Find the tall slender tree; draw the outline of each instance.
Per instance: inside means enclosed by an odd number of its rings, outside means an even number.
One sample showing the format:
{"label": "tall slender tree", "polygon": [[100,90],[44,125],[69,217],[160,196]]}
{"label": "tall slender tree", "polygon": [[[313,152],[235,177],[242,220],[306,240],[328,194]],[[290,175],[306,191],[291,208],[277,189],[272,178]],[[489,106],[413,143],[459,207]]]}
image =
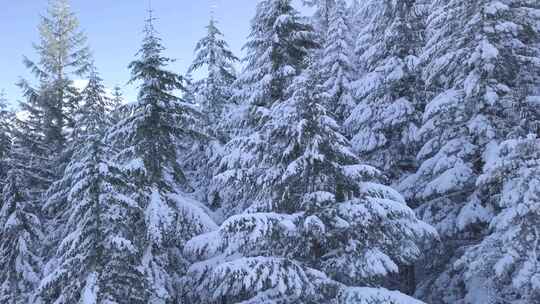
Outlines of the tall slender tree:
{"label": "tall slender tree", "polygon": [[11,127],[13,119],[13,115],[7,110],[8,101],[4,90],[1,90],[0,93],[0,197],[2,192],[7,175],[8,170],[7,161],[9,151],[10,151],[12,139],[11,131]]}
{"label": "tall slender tree", "polygon": [[[304,22],[292,5],[290,0],[266,0],[258,3],[256,15],[251,23],[251,32],[249,36],[249,40],[244,47],[248,55],[244,58],[245,66],[236,83],[236,89],[233,99],[239,106],[233,109],[229,118],[236,133],[223,152],[226,159],[217,169],[217,175],[211,187],[208,200],[214,207],[218,208],[227,216],[237,213],[245,208],[251,201],[248,193],[243,193],[230,187],[224,187],[224,184],[240,182],[244,178],[242,172],[238,171],[236,176],[228,176],[225,172],[230,172],[228,166],[233,161],[229,158],[236,157],[238,162],[242,162],[243,153],[248,153],[244,144],[248,143],[251,137],[258,136],[253,131],[258,124],[267,119],[269,108],[275,103],[282,102],[287,99],[287,89],[293,79],[305,66],[307,56],[316,45],[315,36],[311,27]],[[230,189],[234,192],[223,192],[224,189]]]}
{"label": "tall slender tree", "polygon": [[179,297],[177,284],[187,267],[187,262],[182,254],[183,243],[192,237],[216,227],[199,203],[189,198],[189,194],[193,190],[183,171],[177,155],[176,141],[199,139],[205,137],[197,127],[200,123],[200,114],[193,105],[185,103],[173,94],[174,90],[182,89],[182,79],[176,74],[165,69],[171,60],[162,55],[164,48],[153,25],[155,20],[151,10],[145,26],[142,47],[138,53],[139,58],[131,63],[132,82],[140,82],[138,101],[133,107],[132,114],[114,126],[108,135],[108,139],[118,151],[114,159],[121,166],[139,191],[135,199],[143,211],[144,217],[144,227],[136,239],[144,243],[142,267],[148,282],[150,297],[148,303],[173,303]]}
{"label": "tall slender tree", "polygon": [[423,45],[423,29],[421,17],[415,1],[382,1],[382,10],[378,11],[378,16],[370,28],[370,47],[360,56],[366,73],[353,84],[355,97],[358,101],[358,105],[345,122],[345,129],[350,137],[354,148],[362,158],[390,175],[394,183],[415,170],[415,160],[417,151],[416,134],[418,130],[423,109],[424,98],[422,94],[424,89],[419,66],[419,54]]}
{"label": "tall slender tree", "polygon": [[25,170],[24,159],[20,159],[19,155],[25,155],[24,148],[19,141],[15,140],[13,147],[9,155],[8,165],[9,169],[6,186],[4,186],[2,199],[3,203],[0,210],[0,266],[2,270],[0,274],[0,301],[7,304],[26,303],[34,303],[33,296],[40,279],[42,262],[40,256],[40,245],[43,238],[39,216],[39,206],[33,194],[27,189],[32,189],[29,177],[31,173]]}
{"label": "tall slender tree", "polygon": [[312,28],[304,18],[300,17],[298,12],[292,5],[290,0],[267,0],[258,2],[256,15],[251,22],[251,29],[248,40],[244,47],[247,55],[243,59],[244,67],[235,86],[235,90],[232,99],[242,107],[234,109],[230,120],[239,121],[236,130],[244,130],[240,133],[248,133],[252,130],[246,123],[251,120],[242,118],[246,112],[258,117],[263,117],[265,112],[272,104],[287,99],[286,90],[292,80],[305,66],[306,55],[316,46],[316,38]]}
{"label": "tall slender tree", "polygon": [[324,81],[323,85],[324,89],[323,96],[326,101],[326,106],[328,110],[336,116],[337,121],[341,124],[349,115],[356,104],[353,98],[351,90],[351,84],[355,68],[351,60],[353,48],[352,28],[348,17],[347,5],[345,0],[335,0],[334,4],[330,9],[330,14],[326,38],[324,43],[324,47],[321,53],[321,67],[324,73]]}
{"label": "tall slender tree", "polygon": [[204,68],[206,76],[196,83],[198,95],[203,111],[213,126],[212,130],[217,133],[217,123],[221,120],[224,110],[232,95],[232,85],[236,79],[236,72],[234,66],[238,59],[229,48],[227,42],[223,39],[223,35],[217,26],[217,22],[212,15],[207,29],[207,35],[198,42],[195,51],[195,58],[188,70],[189,74]]}
{"label": "tall slender tree", "polygon": [[116,165],[107,160],[110,149],[102,140],[106,130],[110,125],[110,117],[106,115],[110,105],[109,99],[105,98],[103,86],[97,72],[93,70],[88,86],[83,92],[84,100],[76,127],[76,147],[71,160],[66,169],[63,178],[52,186],[47,208],[54,206],[57,214],[54,223],[53,232],[59,234],[55,253],[47,266],[48,274],[41,282],[39,290],[41,300],[45,303],[147,303],[148,297],[146,279],[139,268],[144,248],[142,241],[137,238],[141,233],[144,215],[141,206],[130,195],[138,191]]}
{"label": "tall slender tree", "polygon": [[33,108],[29,115],[38,115],[39,130],[43,135],[44,145],[50,150],[47,154],[50,159],[47,163],[55,174],[61,174],[62,167],[60,162],[65,162],[62,154],[68,140],[70,130],[74,125],[74,117],[79,101],[77,89],[73,86],[72,77],[84,75],[88,70],[90,62],[90,51],[86,44],[86,36],[79,29],[79,23],[69,4],[69,0],[50,0],[47,14],[42,17],[39,27],[40,42],[34,46],[39,58],[36,62],[25,57],[24,62],[37,79],[40,84],[34,88],[26,81],[21,81],[21,85],[25,91],[32,91],[40,97],[27,103],[35,103],[29,106]]}

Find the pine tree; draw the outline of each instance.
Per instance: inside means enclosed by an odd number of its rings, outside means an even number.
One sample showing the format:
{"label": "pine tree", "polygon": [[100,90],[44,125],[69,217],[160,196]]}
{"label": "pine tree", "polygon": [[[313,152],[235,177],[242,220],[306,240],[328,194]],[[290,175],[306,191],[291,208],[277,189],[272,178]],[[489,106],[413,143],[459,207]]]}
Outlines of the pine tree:
{"label": "pine tree", "polygon": [[[311,70],[298,77],[290,89],[291,97],[285,101],[274,103],[269,110],[268,119],[259,125],[256,132],[241,144],[242,156],[230,155],[224,159],[230,169],[222,173],[222,177],[241,178],[231,186],[227,185],[221,190],[227,193],[235,191],[250,198],[251,203],[243,212],[228,218],[218,230],[195,238],[188,243],[186,250],[196,262],[190,269],[190,276],[187,285],[192,296],[207,303],[327,303],[344,293],[355,293],[346,286],[382,286],[383,279],[389,274],[398,271],[398,264],[411,264],[420,254],[418,244],[437,233],[432,228],[417,220],[400,195],[390,188],[377,182],[382,175],[375,168],[360,164],[352,152],[345,137],[339,134],[337,125],[322,105],[315,85],[320,81]],[[384,291],[376,300],[384,304]]]}
{"label": "pine tree", "polygon": [[[7,177],[8,168],[7,164],[7,160],[8,154],[10,150],[11,144],[11,130],[12,114],[8,111],[7,106],[8,102],[4,91],[2,90],[0,93],[0,197]],[[0,206],[1,209],[1,203]]]}
{"label": "pine tree", "polygon": [[123,119],[128,116],[127,109],[125,103],[125,101],[122,90],[118,85],[113,88],[111,103],[111,110],[110,108],[111,114],[110,113],[112,125],[113,125],[119,122]]}
{"label": "pine tree", "polygon": [[498,150],[497,157],[489,166],[478,180],[479,188],[483,191],[494,193],[493,185],[497,185],[491,202],[500,212],[490,222],[490,234],[478,244],[472,247],[456,263],[457,270],[464,273],[465,291],[465,303],[474,303],[481,294],[483,302],[490,303],[539,303],[540,295],[540,262],[538,255],[540,248],[540,212],[538,207],[540,203],[540,140],[533,134],[527,138],[513,139],[503,142]]}
{"label": "pine tree", "polygon": [[[71,77],[84,75],[89,67],[90,50],[86,45],[86,36],[79,29],[79,23],[69,4],[69,0],[52,0],[49,5],[47,15],[42,17],[39,27],[40,41],[35,47],[39,59],[35,62],[25,57],[24,63],[36,77],[39,82],[39,89],[34,90],[39,96],[39,103],[35,110],[41,112],[40,130],[44,136],[44,141],[50,150],[51,162],[57,162],[50,165],[54,168],[60,168],[58,162],[63,161],[62,154],[69,137],[68,130],[74,126],[74,114],[77,109],[79,100],[77,90],[73,85]],[[21,84],[25,91],[33,88],[24,80]]]}
{"label": "pine tree", "polygon": [[197,82],[197,92],[200,96],[200,100],[203,112],[212,124],[214,133],[218,131],[217,123],[221,120],[224,110],[232,95],[231,87],[236,79],[236,72],[234,66],[238,59],[230,50],[221,32],[217,27],[217,21],[212,17],[207,28],[207,35],[198,42],[195,51],[195,58],[187,73],[191,73],[205,68],[207,75],[201,80]]}
{"label": "pine tree", "polygon": [[535,94],[539,64],[537,47],[539,36],[537,27],[538,16],[529,12],[538,11],[540,4],[526,1],[434,1],[429,8],[426,43],[421,57],[424,83],[428,89],[428,100],[417,137],[422,146],[417,156],[420,166],[416,173],[405,179],[401,186],[410,201],[419,205],[418,214],[426,221],[436,226],[442,237],[442,252],[433,262],[423,264],[434,268],[423,269],[430,274],[423,279],[418,295],[431,303],[456,303],[465,299],[463,277],[461,273],[455,271],[453,264],[467,249],[469,245],[483,239],[492,218],[497,213],[486,201],[490,198],[477,189],[478,178],[484,171],[500,141],[515,131],[515,104],[521,104]]}
{"label": "pine tree", "polygon": [[235,90],[232,99],[242,107],[233,109],[229,121],[240,121],[234,126],[236,130],[245,130],[239,133],[246,134],[251,131],[250,126],[246,125],[250,120],[245,118],[250,115],[261,118],[269,106],[276,102],[286,100],[285,92],[292,80],[305,66],[304,58],[316,46],[314,33],[312,29],[293,7],[290,0],[264,0],[257,4],[256,15],[251,22],[251,29],[248,41],[244,46],[247,55],[243,59],[244,67],[235,86]]}
{"label": "pine tree", "polygon": [[24,170],[24,166],[17,157],[22,152],[18,141],[16,140],[9,158],[9,171],[6,184],[3,190],[3,204],[0,210],[0,270],[0,302],[8,304],[33,303],[33,294],[40,278],[41,264],[41,258],[39,257],[40,241],[42,239],[41,222],[38,216],[39,207],[32,194],[27,189],[31,188],[27,177],[29,173]]}
{"label": "pine tree", "polygon": [[106,112],[108,105],[99,93],[101,86],[97,73],[93,73],[90,82],[84,93],[85,101],[82,111],[81,119],[77,125],[79,143],[70,163],[65,170],[63,179],[55,183],[50,192],[57,191],[49,198],[49,205],[61,200],[64,204],[56,220],[54,230],[61,233],[56,252],[48,266],[48,275],[41,281],[39,292],[43,303],[147,303],[147,290],[145,277],[139,268],[144,249],[143,244],[137,237],[143,224],[144,214],[141,206],[129,196],[137,192],[136,188],[127,182],[127,178],[120,169],[106,159],[110,149],[102,140],[109,121]]}
{"label": "pine tree", "polygon": [[[229,158],[236,157],[239,162],[246,152],[243,145],[256,135],[252,134],[253,128],[260,122],[265,120],[269,108],[275,103],[281,102],[287,99],[287,94],[286,90],[292,80],[305,66],[305,58],[316,45],[315,36],[310,26],[306,25],[292,6],[290,0],[266,0],[258,3],[256,15],[251,23],[251,31],[248,42],[243,46],[248,55],[244,58],[245,66],[235,85],[236,91],[232,98],[239,105],[232,109],[228,120],[235,136],[227,145],[223,154]],[[242,180],[242,171],[237,171],[241,175],[228,177],[222,172],[228,172],[227,163],[233,162],[225,160],[217,169],[217,176],[211,186],[208,200],[214,208],[219,208],[226,217],[237,213],[245,208],[251,202],[248,193],[237,192],[232,186],[227,188],[234,192],[228,193],[222,192],[226,183]]]}
{"label": "pine tree", "polygon": [[140,193],[135,198],[144,213],[144,229],[135,239],[144,243],[142,265],[147,280],[150,296],[148,303],[172,303],[178,300],[178,286],[176,286],[187,267],[187,262],[181,252],[185,242],[192,237],[215,227],[198,202],[191,200],[188,194],[194,190],[184,174],[177,157],[176,143],[185,140],[194,140],[205,137],[198,129],[200,115],[192,105],[183,102],[173,94],[174,90],[181,89],[181,77],[167,70],[166,67],[170,60],[162,55],[164,49],[153,25],[154,19],[151,12],[145,27],[145,35],[141,49],[138,54],[139,58],[131,63],[132,82],[141,82],[137,103],[133,107],[132,114],[114,126],[111,130],[107,138],[119,152],[115,156],[116,162],[120,164]]}
{"label": "pine tree", "polygon": [[348,19],[346,1],[344,0],[336,0],[330,11],[328,30],[322,53],[321,64],[321,68],[324,72],[324,97],[329,111],[335,115],[338,122],[342,123],[352,110],[356,104],[352,97],[350,84],[353,80],[354,66],[351,61],[352,50],[353,50],[352,28]]}
{"label": "pine tree", "polygon": [[383,1],[383,7],[370,29],[370,46],[361,56],[360,60],[365,68],[365,74],[353,84],[355,96],[359,103],[345,122],[345,128],[352,139],[353,146],[360,156],[371,164],[389,174],[394,183],[415,169],[415,158],[418,151],[415,137],[418,129],[423,108],[423,86],[418,65],[419,60],[418,55],[422,46],[422,26],[415,1]]}
{"label": "pine tree", "polygon": [[12,133],[13,141],[17,142],[18,150],[11,152],[16,154],[17,164],[27,173],[25,177],[28,181],[25,190],[32,199],[41,200],[42,196],[47,189],[56,179],[56,170],[51,161],[51,148],[46,140],[46,136],[42,127],[45,116],[42,106],[47,95],[40,94],[30,86],[22,85],[25,102],[21,102],[21,111],[27,115],[24,119],[15,118],[13,122]]}

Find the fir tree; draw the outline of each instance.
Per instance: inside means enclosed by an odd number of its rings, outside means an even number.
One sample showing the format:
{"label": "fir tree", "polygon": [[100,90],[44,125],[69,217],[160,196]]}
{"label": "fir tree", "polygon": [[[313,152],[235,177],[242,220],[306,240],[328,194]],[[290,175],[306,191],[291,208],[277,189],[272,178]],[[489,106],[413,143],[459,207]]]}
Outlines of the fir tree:
{"label": "fir tree", "polygon": [[56,175],[60,174],[66,157],[62,154],[68,140],[70,130],[74,125],[74,114],[78,106],[79,101],[77,89],[73,86],[72,77],[84,75],[89,67],[90,52],[86,44],[86,37],[79,29],[79,23],[69,4],[69,0],[52,0],[50,4],[46,15],[42,17],[39,27],[40,41],[35,47],[39,59],[35,62],[25,57],[24,62],[39,81],[38,89],[33,89],[28,82],[22,80],[20,84],[26,92],[33,90],[38,97],[34,105],[28,105],[34,109],[29,115],[39,115],[39,130],[43,135],[44,146],[50,150],[48,154],[49,161],[45,162]]}
{"label": "fir tree", "polygon": [[207,29],[207,35],[198,42],[195,51],[195,58],[189,69],[188,74],[205,68],[206,76],[196,84],[200,102],[204,113],[207,118],[214,127],[212,129],[215,134],[218,130],[217,123],[221,120],[224,110],[232,95],[231,87],[236,79],[236,72],[234,66],[238,59],[230,50],[227,43],[222,37],[223,35],[217,27],[217,23],[212,16]]}
{"label": "fir tree", "polygon": [[15,141],[9,161],[9,171],[6,184],[3,190],[2,204],[0,212],[0,266],[2,270],[0,274],[0,302],[8,304],[33,303],[33,295],[39,281],[41,272],[40,243],[42,237],[41,222],[38,216],[39,207],[32,194],[27,189],[31,189],[28,177],[29,172],[25,172],[24,167],[16,157],[22,152],[18,141]]}
{"label": "fir tree", "polygon": [[415,1],[383,1],[383,7],[370,29],[370,46],[361,56],[360,60],[365,68],[365,74],[353,84],[355,98],[360,102],[345,122],[345,128],[352,139],[353,146],[360,156],[371,164],[387,172],[395,182],[415,169],[415,161],[417,150],[415,138],[419,126],[423,100],[421,93],[423,89],[418,61],[418,56],[423,42],[421,21]]}
{"label": "fir tree", "polygon": [[111,118],[111,121],[113,125],[117,123],[127,116],[128,115],[123,94],[122,89],[118,85],[113,88],[111,103],[111,110],[110,108],[111,114],[110,113]]}
{"label": "fir tree", "polygon": [[[503,142],[498,150],[496,161],[492,162],[478,180],[479,190],[494,194],[491,202],[500,212],[490,222],[490,234],[478,244],[471,247],[456,263],[457,270],[464,273],[465,297],[465,303],[477,302],[479,295],[483,296],[482,301],[489,303],[538,303],[540,296],[540,262],[538,255],[540,248],[540,184],[540,140],[534,135],[530,135],[528,139],[514,139]],[[493,185],[497,185],[495,194]]]}
{"label": "fir tree", "polygon": [[[428,91],[428,100],[418,134],[421,145],[417,158],[420,164],[419,169],[402,183],[401,187],[412,201],[419,205],[418,213],[424,220],[435,225],[444,239],[442,253],[433,261],[433,268],[427,270],[431,275],[425,277],[418,295],[432,303],[456,303],[465,299],[462,274],[454,270],[452,262],[461,256],[471,242],[482,240],[491,219],[497,212],[486,201],[490,198],[477,189],[477,180],[491,161],[497,145],[515,130],[515,104],[521,104],[537,93],[534,82],[540,70],[538,64],[538,15],[529,13],[540,9],[540,4],[526,1],[434,1],[429,8],[426,43],[421,57],[424,81]],[[423,266],[432,266],[428,262]]]}
{"label": "fir tree", "polygon": [[2,90],[0,93],[0,196],[4,187],[4,183],[7,177],[8,168],[7,163],[8,154],[11,146],[11,130],[12,114],[8,111],[7,106],[7,99],[4,91]]}
{"label": "fir tree", "polygon": [[323,86],[325,91],[323,96],[326,101],[326,106],[329,111],[335,115],[338,122],[342,123],[352,110],[356,104],[352,97],[350,84],[353,80],[354,66],[351,61],[351,53],[353,49],[353,42],[350,23],[348,19],[346,2],[343,0],[337,0],[330,10],[330,14],[326,38],[322,52],[321,67],[325,76]]}
{"label": "fir tree", "polygon": [[187,262],[181,252],[185,241],[215,226],[198,203],[187,196],[193,190],[184,173],[177,157],[176,141],[193,140],[204,137],[197,128],[200,115],[192,105],[185,103],[172,93],[175,89],[181,89],[181,77],[165,69],[170,60],[162,55],[164,48],[154,28],[151,12],[145,27],[145,35],[138,59],[131,63],[132,82],[141,82],[137,103],[133,107],[132,114],[114,126],[110,132],[107,140],[112,142],[118,151],[115,158],[140,192],[135,198],[144,212],[144,228],[141,234],[137,235],[136,239],[144,244],[142,266],[147,279],[150,296],[148,303],[173,303],[179,297],[177,283],[187,268]]}
{"label": "fir tree", "polygon": [[286,90],[292,80],[305,66],[306,55],[316,46],[314,33],[312,29],[293,7],[290,0],[265,0],[258,3],[256,15],[251,22],[251,29],[248,41],[244,46],[247,56],[243,59],[244,67],[235,86],[236,90],[233,95],[233,101],[242,106],[233,110],[231,115],[241,115],[229,117],[229,121],[240,121],[234,127],[238,130],[244,130],[246,134],[250,132],[250,126],[246,125],[251,119],[244,119],[250,115],[262,118],[265,112],[273,103],[287,99]]}
{"label": "fir tree", "polygon": [[[222,189],[224,193],[236,192],[249,197],[250,204],[243,212],[228,218],[217,231],[194,238],[185,249],[196,262],[190,269],[190,276],[187,285],[192,297],[208,303],[257,303],[266,302],[289,303],[329,303],[344,293],[356,293],[347,286],[382,286],[383,279],[391,273],[398,271],[398,264],[411,264],[420,254],[418,243],[436,234],[433,228],[417,220],[400,195],[390,188],[378,182],[382,175],[375,168],[360,164],[350,149],[348,142],[338,131],[338,125],[328,114],[322,105],[315,85],[319,80],[314,72],[306,72],[297,79],[290,89],[291,97],[285,101],[274,103],[269,110],[268,119],[259,125],[255,134],[241,142],[242,156],[230,155],[224,158],[230,168],[217,178],[242,178]],[[385,291],[373,300],[384,303]],[[338,303],[347,303],[344,296]],[[408,303],[409,298],[404,297],[402,303]]]}
{"label": "fir tree", "polygon": [[[237,89],[232,98],[239,106],[232,109],[229,120],[236,136],[230,141],[223,153],[229,158],[236,157],[238,162],[242,162],[243,153],[247,153],[242,145],[257,135],[252,133],[254,127],[266,119],[269,108],[275,103],[281,102],[287,99],[287,94],[286,90],[292,80],[305,66],[305,58],[316,44],[315,37],[310,26],[306,25],[292,6],[290,0],[266,0],[258,3],[256,15],[251,23],[251,32],[248,41],[244,47],[248,54],[244,60],[246,65],[235,85]],[[242,210],[251,202],[248,193],[237,192],[233,187],[227,187],[235,192],[229,193],[223,192],[223,183],[228,183],[227,178],[222,172],[228,172],[227,163],[233,162],[229,160],[218,166],[217,171],[218,175],[211,187],[208,201],[215,207],[221,209],[226,216],[234,214]],[[230,179],[240,181],[243,177],[239,175]]]}
{"label": "fir tree", "polygon": [[63,179],[54,184],[52,189],[58,189],[58,192],[51,196],[50,204],[65,194],[63,209],[59,214],[54,229],[62,234],[55,255],[48,266],[48,275],[41,281],[39,292],[43,303],[148,303],[147,286],[144,275],[139,268],[144,249],[142,241],[137,239],[143,226],[144,213],[139,204],[129,196],[137,191],[118,167],[106,160],[107,154],[111,150],[101,140],[108,122],[105,110],[107,105],[90,91],[101,86],[97,83],[88,85],[82,119],[78,125],[80,142],[65,171]]}

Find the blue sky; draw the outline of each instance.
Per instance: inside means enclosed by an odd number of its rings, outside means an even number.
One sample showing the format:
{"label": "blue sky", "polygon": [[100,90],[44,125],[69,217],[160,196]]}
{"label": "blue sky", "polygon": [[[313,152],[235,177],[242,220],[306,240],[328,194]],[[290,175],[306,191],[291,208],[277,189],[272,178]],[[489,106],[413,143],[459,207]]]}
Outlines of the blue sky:
{"label": "blue sky", "polygon": [[[125,85],[129,78],[128,64],[133,58],[140,45],[143,23],[148,5],[148,0],[72,0],[72,6],[80,21],[82,29],[86,32],[98,67],[108,87],[120,85],[128,98],[134,98],[135,88]],[[240,51],[249,31],[249,23],[255,12],[257,0],[152,0],[152,5],[158,20],[156,26],[167,48],[166,55],[177,60],[170,68],[180,73],[184,73],[193,58],[193,50],[196,43],[205,33],[205,27],[208,22],[211,5],[217,3],[216,16],[220,27],[231,47],[238,57],[242,55]],[[33,80],[22,63],[23,54],[31,59],[37,59],[31,43],[39,42],[37,28],[39,21],[39,15],[45,12],[48,0],[0,0],[3,4],[0,13],[0,89],[5,89],[9,100],[14,101],[20,99],[20,90],[14,85],[21,76]],[[295,3],[300,10],[299,0]]]}

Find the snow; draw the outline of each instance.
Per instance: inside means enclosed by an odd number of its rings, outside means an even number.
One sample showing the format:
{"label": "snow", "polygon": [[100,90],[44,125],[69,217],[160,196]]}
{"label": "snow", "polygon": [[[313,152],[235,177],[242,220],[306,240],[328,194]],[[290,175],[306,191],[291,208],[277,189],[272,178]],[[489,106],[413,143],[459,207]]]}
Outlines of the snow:
{"label": "snow", "polygon": [[[381,288],[355,287],[357,288],[346,288],[340,295],[337,303],[342,304],[425,304],[425,303],[408,296],[397,291],[393,291]],[[473,302],[477,304],[482,302]]]}

